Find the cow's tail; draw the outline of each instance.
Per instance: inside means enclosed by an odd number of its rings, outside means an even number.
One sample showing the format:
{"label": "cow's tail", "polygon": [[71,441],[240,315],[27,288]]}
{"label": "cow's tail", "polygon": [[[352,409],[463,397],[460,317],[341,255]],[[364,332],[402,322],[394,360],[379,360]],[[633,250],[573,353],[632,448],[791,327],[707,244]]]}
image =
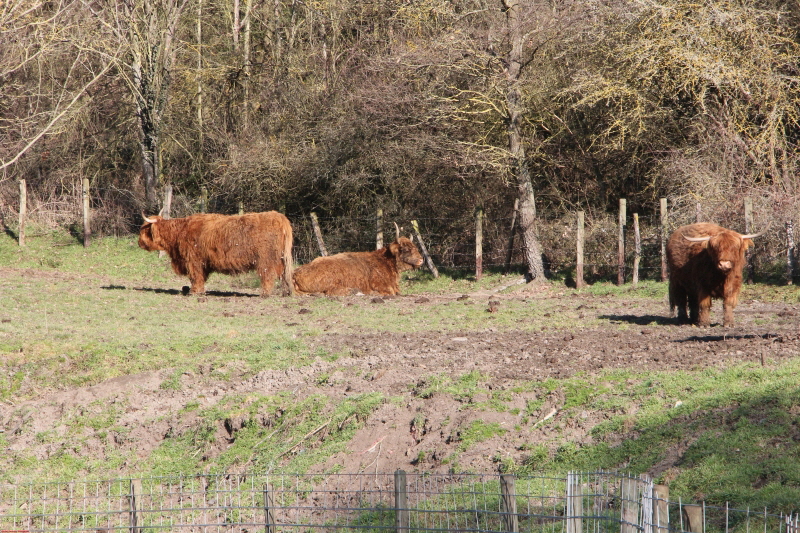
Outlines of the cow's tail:
{"label": "cow's tail", "polygon": [[283,235],[284,239],[283,246],[281,253],[281,259],[283,263],[282,290],[283,296],[290,296],[294,294],[293,267],[293,258],[292,253],[293,235],[291,227],[287,222]]}

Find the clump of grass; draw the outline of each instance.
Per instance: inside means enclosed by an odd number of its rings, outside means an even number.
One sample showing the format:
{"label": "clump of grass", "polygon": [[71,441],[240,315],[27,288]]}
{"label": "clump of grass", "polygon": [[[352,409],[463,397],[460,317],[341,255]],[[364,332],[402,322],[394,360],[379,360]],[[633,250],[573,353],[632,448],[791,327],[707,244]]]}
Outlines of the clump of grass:
{"label": "clump of grass", "polygon": [[458,451],[462,452],[467,450],[476,444],[490,439],[495,436],[502,435],[508,431],[495,422],[487,423],[481,420],[475,420],[467,427],[459,432],[458,439]]}
{"label": "clump of grass", "polygon": [[[334,453],[343,451],[356,429],[360,428],[375,409],[387,400],[379,393],[369,393],[348,398],[337,405],[331,404],[327,398],[317,395],[295,402],[286,394],[271,396],[254,395],[245,399],[233,395],[211,409],[201,411],[198,423],[190,430],[165,440],[145,466],[151,466],[154,475],[177,472],[190,473],[203,469],[214,472],[224,472],[234,467],[258,469],[280,468],[286,471],[303,473],[311,466],[324,461]],[[232,417],[245,421],[233,434],[225,436],[229,440],[223,450],[216,451],[215,446],[224,427],[224,420]]]}
{"label": "clump of grass", "polygon": [[425,399],[430,398],[437,393],[443,393],[451,395],[453,398],[461,402],[470,402],[481,388],[480,384],[486,381],[487,377],[482,374],[478,371],[472,371],[453,379],[443,374],[432,375],[427,377],[415,386],[414,390],[414,394]]}

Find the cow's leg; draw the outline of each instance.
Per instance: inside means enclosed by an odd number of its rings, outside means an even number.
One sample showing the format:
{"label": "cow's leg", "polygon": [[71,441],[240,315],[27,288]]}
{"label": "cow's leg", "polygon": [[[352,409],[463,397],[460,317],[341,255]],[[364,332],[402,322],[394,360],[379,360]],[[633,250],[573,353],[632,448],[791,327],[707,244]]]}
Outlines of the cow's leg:
{"label": "cow's leg", "polygon": [[691,295],[687,295],[688,309],[688,322],[693,324],[697,324],[698,319],[699,309],[697,295],[689,294]]}
{"label": "cow's leg", "polygon": [[670,311],[672,316],[675,316],[675,310],[677,307],[677,319],[678,323],[685,323],[689,322],[689,318],[687,314],[687,309],[688,297],[686,291],[681,287],[671,282],[669,289]]}
{"label": "cow's leg", "polygon": [[190,293],[195,294],[205,294],[205,286],[206,276],[201,273],[193,275],[190,271],[189,276],[191,284],[191,288]]}
{"label": "cow's leg", "polygon": [[702,292],[697,295],[697,304],[699,312],[697,316],[697,325],[701,327],[706,327],[710,326],[710,311],[712,303],[712,298],[710,294]]}
{"label": "cow's leg", "polygon": [[274,268],[270,267],[265,267],[263,266],[259,268],[259,274],[261,281],[261,297],[265,297],[269,296],[272,292],[273,288],[277,275]]}
{"label": "cow's leg", "polygon": [[733,311],[736,306],[736,302],[725,298],[723,302],[724,315],[723,324],[726,327],[733,327],[734,325]]}
{"label": "cow's leg", "polygon": [[187,267],[187,274],[191,283],[190,294],[201,294],[205,293],[205,283],[210,273],[209,271],[201,266],[197,266],[190,263]]}

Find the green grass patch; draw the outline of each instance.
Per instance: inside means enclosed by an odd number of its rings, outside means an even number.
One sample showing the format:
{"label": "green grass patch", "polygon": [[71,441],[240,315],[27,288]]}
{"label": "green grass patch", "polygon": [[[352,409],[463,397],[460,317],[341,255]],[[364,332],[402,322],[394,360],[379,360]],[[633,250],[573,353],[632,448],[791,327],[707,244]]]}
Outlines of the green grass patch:
{"label": "green grass patch", "polygon": [[[214,408],[201,411],[199,421],[187,431],[168,437],[141,468],[149,468],[152,475],[183,473],[190,474],[200,470],[216,473],[226,472],[233,468],[261,470],[278,469],[289,472],[303,473],[311,466],[324,461],[333,454],[344,450],[356,430],[362,426],[372,412],[387,400],[378,392],[349,397],[335,406],[325,397],[316,395],[294,402],[288,394],[270,396],[252,395],[248,398],[230,396]],[[234,433],[224,435],[231,441],[221,453],[210,453],[220,433],[227,432],[225,420],[238,419]]]}

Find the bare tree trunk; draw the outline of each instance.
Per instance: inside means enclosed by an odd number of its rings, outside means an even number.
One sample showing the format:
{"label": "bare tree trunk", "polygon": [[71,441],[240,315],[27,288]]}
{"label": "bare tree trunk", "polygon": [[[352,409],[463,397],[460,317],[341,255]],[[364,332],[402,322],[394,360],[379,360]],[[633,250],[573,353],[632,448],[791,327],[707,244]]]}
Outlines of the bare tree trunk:
{"label": "bare tree trunk", "polygon": [[202,169],[203,145],[203,100],[202,77],[203,62],[202,47],[202,12],[203,0],[198,0],[197,10],[196,31],[197,57],[197,112],[198,134],[198,157],[200,160],[200,166]]}
{"label": "bare tree trunk", "polygon": [[131,88],[136,102],[140,131],[140,146],[142,158],[142,175],[144,179],[146,208],[154,213],[158,208],[158,187],[161,177],[160,141],[163,119],[171,86],[171,72],[176,59],[177,47],[176,33],[182,12],[188,0],[163,0],[140,3],[129,0],[120,4],[124,9],[124,25],[118,29],[117,34],[120,39],[127,39],[130,48],[132,79]]}
{"label": "bare tree trunk", "polygon": [[244,23],[243,64],[243,68],[244,78],[243,82],[244,88],[244,100],[243,104],[244,114],[243,119],[245,128],[249,127],[250,115],[250,98],[251,54],[251,15],[253,0],[246,0],[245,5]]}
{"label": "bare tree trunk", "polygon": [[506,12],[506,22],[512,46],[506,64],[506,73],[508,86],[507,97],[509,150],[511,154],[511,170],[517,185],[519,200],[519,220],[527,272],[525,277],[528,282],[545,280],[541,249],[536,232],[536,216],[535,199],[521,134],[522,107],[518,85],[522,63],[523,37],[520,27],[519,6],[518,0],[501,0]]}
{"label": "bare tree trunk", "polygon": [[157,206],[158,201],[157,196],[158,177],[160,174],[158,134],[151,128],[152,124],[143,118],[143,113],[139,113],[140,125],[142,132],[142,139],[140,144],[142,159],[142,175],[144,182],[147,208],[148,212],[153,211]]}
{"label": "bare tree trunk", "polygon": [[239,35],[241,27],[240,22],[240,4],[239,0],[233,0],[233,9],[232,34],[232,38],[234,50],[238,52],[239,44]]}

